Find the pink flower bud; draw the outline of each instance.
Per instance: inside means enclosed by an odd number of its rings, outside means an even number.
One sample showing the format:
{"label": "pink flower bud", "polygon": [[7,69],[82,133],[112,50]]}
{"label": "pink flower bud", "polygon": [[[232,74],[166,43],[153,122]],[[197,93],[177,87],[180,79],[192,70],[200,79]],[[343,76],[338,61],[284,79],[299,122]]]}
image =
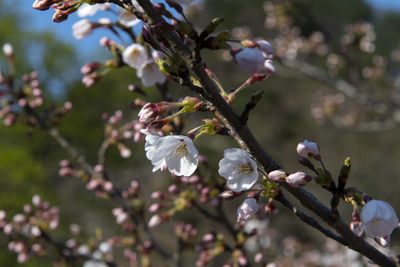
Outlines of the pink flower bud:
{"label": "pink flower bud", "polygon": [[43,10],[41,11],[49,9],[54,2],[52,1],[54,0],[35,0],[35,1],[32,6],[33,8],[39,10]]}
{"label": "pink flower bud", "polygon": [[81,73],[84,75],[90,74],[98,70],[103,64],[98,62],[90,62],[81,67]]}
{"label": "pink flower bud", "polygon": [[180,191],[177,185],[176,184],[172,184],[174,185],[170,185],[168,188],[168,192],[171,194],[174,194],[175,195],[179,193]]}
{"label": "pink flower bud", "polygon": [[153,203],[149,208],[149,212],[153,213],[158,211],[165,207],[166,206],[165,204],[157,203]]}
{"label": "pink flower bud", "polygon": [[290,185],[294,187],[303,186],[312,180],[312,177],[303,172],[299,171],[300,172],[293,173],[286,177],[286,182]]}
{"label": "pink flower bud", "polygon": [[286,178],[286,173],[282,170],[275,170],[268,173],[268,178],[273,181],[276,182],[281,182],[285,180]]}
{"label": "pink flower bud", "polygon": [[297,153],[301,156],[306,158],[310,157],[314,157],[315,159],[320,160],[321,159],[318,145],[314,142],[311,142],[306,140],[303,142],[298,144],[297,147]]}

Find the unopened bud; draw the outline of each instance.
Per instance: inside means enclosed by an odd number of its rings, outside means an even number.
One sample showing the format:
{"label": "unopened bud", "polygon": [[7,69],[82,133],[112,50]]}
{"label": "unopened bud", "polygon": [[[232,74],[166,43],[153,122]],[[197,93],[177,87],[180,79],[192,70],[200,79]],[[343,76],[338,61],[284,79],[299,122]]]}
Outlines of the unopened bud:
{"label": "unopened bud", "polygon": [[276,182],[281,182],[285,180],[286,178],[286,172],[285,172],[282,170],[276,170],[274,171],[270,171],[272,172],[268,173],[268,178],[273,181]]}
{"label": "unopened bud", "polygon": [[303,186],[312,180],[312,177],[303,172],[299,171],[300,172],[293,173],[286,177],[286,182],[290,185],[294,187]]}
{"label": "unopened bud", "polygon": [[317,144],[317,143],[305,140],[304,142],[298,144],[297,147],[297,153],[301,156],[306,158],[313,157],[317,160],[320,160],[321,158],[319,148]]}

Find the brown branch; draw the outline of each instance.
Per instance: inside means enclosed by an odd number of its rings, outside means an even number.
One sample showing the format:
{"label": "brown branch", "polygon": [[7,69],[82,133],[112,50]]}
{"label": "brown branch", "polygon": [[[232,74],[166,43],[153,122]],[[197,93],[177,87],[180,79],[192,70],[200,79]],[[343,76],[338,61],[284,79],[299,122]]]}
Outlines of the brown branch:
{"label": "brown branch", "polygon": [[[172,50],[180,55],[190,69],[196,76],[200,83],[204,91],[203,96],[212,103],[218,111],[216,113],[219,117],[231,131],[233,136],[241,147],[249,151],[253,156],[263,167],[266,172],[281,168],[280,166],[272,160],[271,156],[266,153],[247,126],[242,124],[238,115],[233,111],[231,107],[222,97],[219,92],[217,85],[210,79],[203,66],[201,59],[199,55],[192,55],[191,51],[179,38],[175,32],[171,31],[157,31],[157,33],[163,36],[170,44]],[[333,217],[330,210],[311,194],[306,190],[299,188],[294,188],[287,185],[283,185],[284,188],[298,199],[304,206],[312,211],[331,226],[346,239],[352,249],[366,256],[378,264],[384,266],[397,266],[392,260],[374,248],[362,239],[352,233],[347,224],[339,217]],[[152,26],[166,23],[164,19],[154,11],[152,3],[148,0],[137,0],[147,14],[143,19]]]}
{"label": "brown branch", "polygon": [[280,202],[286,207],[289,209],[298,217],[304,222],[322,233],[326,236],[330,238],[335,240],[341,244],[345,246],[348,246],[348,242],[342,237],[337,235],[320,225],[318,221],[317,221],[313,218],[307,215],[302,211],[294,206],[291,202],[284,197],[283,194],[281,194],[275,199]]}

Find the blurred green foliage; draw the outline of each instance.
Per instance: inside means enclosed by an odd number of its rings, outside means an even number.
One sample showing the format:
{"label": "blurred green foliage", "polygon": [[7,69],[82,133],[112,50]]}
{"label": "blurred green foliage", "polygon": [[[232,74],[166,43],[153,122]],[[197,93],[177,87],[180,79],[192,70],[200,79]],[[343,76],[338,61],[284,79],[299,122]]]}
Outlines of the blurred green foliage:
{"label": "blurred green foliage", "polygon": [[[399,211],[400,201],[398,195],[400,166],[397,161],[400,156],[400,129],[377,133],[366,133],[352,132],[329,125],[318,126],[309,114],[309,108],[318,90],[331,90],[299,75],[284,75],[288,71],[278,68],[277,74],[261,84],[256,84],[241,94],[235,108],[239,113],[251,94],[260,89],[265,91],[262,104],[258,105],[248,124],[268,152],[289,171],[299,170],[295,148],[297,143],[305,139],[318,140],[325,161],[333,174],[337,174],[345,157],[352,156],[353,169],[349,184],[371,193],[374,197],[387,200]],[[50,89],[49,81],[56,80],[64,84],[66,98],[72,102],[74,108],[62,122],[60,132],[85,155],[90,162],[95,162],[98,149],[103,139],[104,124],[100,117],[103,112],[113,113],[118,109],[123,109],[127,120],[136,119],[137,110],[132,110],[128,105],[138,96],[127,91],[127,84],[138,82],[133,70],[127,68],[113,72],[102,79],[94,88],[86,89],[74,75],[70,76],[71,70],[79,68],[76,52],[68,45],[64,44],[50,32],[25,32],[23,25],[28,19],[11,4],[7,6],[0,0],[0,44],[11,42],[18,53],[17,60],[18,75],[35,69],[40,72],[40,80],[45,88]],[[24,127],[0,127],[0,208],[13,213],[21,210],[23,203],[29,202],[33,194],[37,194],[61,207],[61,237],[66,234],[69,222],[79,222],[88,228],[91,235],[95,227],[102,226],[110,233],[119,228],[113,225],[110,209],[113,205],[104,200],[98,200],[77,181],[58,178],[58,161],[68,157],[59,147],[42,132],[29,137]],[[335,42],[343,32],[344,25],[363,19],[375,23],[378,35],[376,43],[378,53],[385,55],[398,44],[400,21],[398,14],[377,14],[361,0],[340,1],[328,0],[319,1],[299,0],[292,1],[297,8],[293,12],[296,22],[306,34],[316,30],[328,29],[331,39]],[[239,1],[204,0],[204,8],[192,14],[196,25],[204,26],[214,17],[224,17],[225,21],[220,28],[229,28],[246,25],[250,27],[255,37],[269,37],[263,25],[265,15],[262,8],[264,0]],[[127,160],[121,159],[117,150],[113,147],[107,155],[107,167],[116,179],[116,185],[125,185],[134,178],[141,178],[159,189],[166,186],[171,181],[163,174],[152,175],[150,164],[144,157],[143,143],[129,145],[134,154]],[[226,89],[236,87],[248,77],[237,69],[233,62],[221,62],[216,52],[206,52],[208,66],[215,72]],[[211,167],[209,171],[215,171],[225,148],[235,145],[233,141],[221,136],[211,137],[206,136],[199,139],[199,151],[208,157]],[[296,220],[288,220],[285,215],[270,218],[273,225],[288,234],[293,234],[309,240],[314,237],[314,232],[301,231],[309,228],[297,224]],[[7,243],[2,237],[0,241],[0,261],[5,267],[15,264],[15,256],[5,252]],[[188,91],[173,83],[171,92],[176,97],[185,96]],[[195,126],[202,115],[196,115],[187,119],[188,125]],[[160,99],[154,87],[148,93],[154,101]],[[37,261],[30,261],[24,266],[39,266]],[[396,232],[392,239],[396,242],[400,241]],[[22,4],[32,4],[28,0]],[[53,95],[48,94],[49,102]],[[232,206],[231,215],[235,212]]]}

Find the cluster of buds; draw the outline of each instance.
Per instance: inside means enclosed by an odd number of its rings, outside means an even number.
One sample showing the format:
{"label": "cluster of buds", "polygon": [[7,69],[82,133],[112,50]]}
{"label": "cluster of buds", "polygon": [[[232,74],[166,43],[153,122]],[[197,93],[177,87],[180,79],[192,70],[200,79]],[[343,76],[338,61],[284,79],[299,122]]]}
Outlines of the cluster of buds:
{"label": "cluster of buds", "polygon": [[[138,114],[139,122],[148,125],[152,123],[158,128],[159,128],[171,122],[176,116],[186,113],[190,113],[204,109],[204,103],[197,98],[193,97],[185,97],[182,101],[178,102],[165,102],[165,101],[157,103],[148,103],[144,105]],[[162,118],[161,116],[175,109],[179,109],[178,111],[166,117]]]}
{"label": "cluster of buds", "polygon": [[196,262],[196,266],[200,267],[205,266],[215,257],[224,252],[225,248],[224,242],[222,234],[218,234],[214,232],[210,232],[203,235],[202,241],[196,245],[196,250],[199,254],[199,257]]}
{"label": "cluster of buds", "polygon": [[114,187],[113,183],[110,181],[104,179],[104,174],[103,176],[104,171],[104,167],[101,165],[96,165],[94,168],[94,173],[90,179],[86,184],[86,188],[90,191],[95,191],[97,197],[105,197],[105,198],[113,191]]}
{"label": "cluster of buds", "polygon": [[64,159],[66,160],[62,160],[59,162],[59,166],[60,168],[58,174],[61,177],[79,177],[83,174],[80,171],[80,170],[74,168],[74,166],[69,162],[71,161]]}
{"label": "cluster of buds", "polygon": [[120,60],[116,59],[111,59],[103,63],[99,62],[90,62],[85,64],[81,69],[81,73],[84,75],[82,79],[82,83],[84,84],[86,88],[90,88],[94,86],[103,76],[111,70],[119,67],[122,66],[122,62]]}
{"label": "cluster of buds", "polygon": [[[78,9],[82,4],[90,2],[94,2],[95,1],[79,0],[35,0],[35,1],[32,6],[35,9],[43,11],[43,10],[47,10],[51,7],[55,10],[55,14],[53,16],[53,21],[58,23],[68,19],[68,16],[78,10]],[[104,8],[110,6],[108,5],[104,5]]]}
{"label": "cluster of buds", "polygon": [[160,191],[156,191],[151,194],[151,198],[160,202],[154,203],[149,207],[149,211],[152,213],[158,212],[165,209],[169,209],[161,213],[155,214],[150,218],[148,224],[149,227],[155,227],[164,222],[166,222],[177,212],[189,208],[191,205],[191,199],[195,196],[189,191],[181,191],[176,184],[173,184],[168,187],[168,194]]}
{"label": "cluster of buds", "polygon": [[[34,110],[43,106],[44,101],[44,97],[42,92],[41,85],[38,79],[39,75],[38,72],[34,71],[28,74],[24,74],[22,77],[22,84],[17,89],[11,84],[15,84],[14,75],[11,71],[7,76],[0,69],[0,119],[3,119],[4,125],[9,126],[14,125],[19,117],[26,115],[24,122],[31,127],[42,127],[44,123],[48,122],[55,125],[72,109],[72,103],[68,101],[61,106],[53,105],[47,108],[43,114],[36,114],[37,116],[33,115]],[[12,45],[6,44],[4,49],[9,58],[14,56]]]}
{"label": "cluster of buds", "polygon": [[[324,124],[328,119],[332,120],[335,124],[345,126],[351,126],[356,122],[358,115],[354,108],[352,108],[352,105],[345,105],[346,97],[341,93],[336,94],[332,94],[322,95],[317,98],[311,108],[311,114],[318,124]],[[339,114],[339,110],[343,111]]]}
{"label": "cluster of buds", "polygon": [[264,10],[266,14],[265,27],[268,29],[275,29],[280,33],[273,41],[275,48],[276,46],[275,55],[279,58],[295,59],[301,54],[308,54],[312,53],[318,55],[325,55],[328,51],[324,36],[321,32],[314,32],[306,37],[301,34],[301,29],[293,24],[294,21],[290,14],[291,5],[286,3],[274,2],[266,2],[264,5]]}
{"label": "cluster of buds", "polygon": [[11,240],[8,245],[9,250],[17,254],[18,254],[17,260],[20,264],[26,262],[31,256],[40,255],[44,252],[44,248],[39,239],[44,235],[46,231],[56,229],[59,224],[59,210],[55,207],[51,207],[49,203],[44,201],[36,194],[32,199],[32,204],[25,204],[23,208],[23,213],[20,213],[13,216],[12,220],[8,220],[6,212],[0,210],[0,228],[9,238]]}
{"label": "cluster of buds", "polygon": [[375,51],[375,45],[374,43],[376,36],[374,29],[374,27],[371,23],[365,22],[359,22],[352,24],[345,27],[345,34],[342,36],[341,41],[342,45],[348,47],[357,46],[362,51],[367,53],[371,53]]}
{"label": "cluster of buds", "polygon": [[131,151],[124,143],[125,140],[131,139],[134,135],[135,130],[133,129],[137,126],[135,122],[130,122],[120,125],[124,117],[122,110],[117,110],[112,116],[108,116],[108,114],[103,114],[102,117],[106,121],[105,130],[105,134],[107,142],[111,145],[116,145],[120,153],[121,157],[125,158],[129,158],[131,155]]}
{"label": "cluster of buds", "polygon": [[187,243],[191,241],[197,236],[198,232],[198,230],[191,224],[187,224],[183,222],[176,222],[174,225],[174,229],[175,235],[183,241]]}

